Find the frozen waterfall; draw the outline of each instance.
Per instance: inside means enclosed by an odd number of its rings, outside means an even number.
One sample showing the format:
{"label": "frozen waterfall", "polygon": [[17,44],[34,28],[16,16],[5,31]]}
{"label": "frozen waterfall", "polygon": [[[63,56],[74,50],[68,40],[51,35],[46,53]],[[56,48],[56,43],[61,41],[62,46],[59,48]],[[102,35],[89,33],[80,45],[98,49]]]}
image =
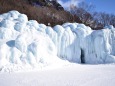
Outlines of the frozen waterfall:
{"label": "frozen waterfall", "polygon": [[104,28],[106,29],[98,30],[91,30],[91,28],[83,24],[73,23],[66,23],[61,26],[62,25],[57,25],[52,28],[52,27],[41,24],[34,20],[28,20],[27,16],[24,14],[22,14],[17,11],[10,11],[10,12],[0,15],[0,68],[9,67],[10,64],[12,66],[16,65],[21,66],[25,65],[34,66],[38,66],[42,64],[48,65],[49,64],[54,64],[58,63],[63,60],[67,60],[71,62],[80,63],[89,63],[93,64],[104,63],[114,63],[115,61],[115,28],[111,26]]}

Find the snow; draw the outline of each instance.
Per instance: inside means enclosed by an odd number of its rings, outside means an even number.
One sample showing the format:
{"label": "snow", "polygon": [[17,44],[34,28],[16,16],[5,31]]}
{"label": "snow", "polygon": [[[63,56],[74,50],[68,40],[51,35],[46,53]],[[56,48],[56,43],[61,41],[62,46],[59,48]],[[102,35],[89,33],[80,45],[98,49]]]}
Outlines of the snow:
{"label": "snow", "polygon": [[114,86],[115,84],[115,66],[114,64],[108,65],[84,65],[74,64],[70,64],[72,65],[68,65],[61,68],[56,69],[44,70],[44,69],[40,71],[29,72],[19,73],[21,72],[15,73],[1,73],[0,76],[0,86]]}
{"label": "snow", "polygon": [[37,21],[33,20],[28,20],[28,17],[24,14],[22,14],[17,11],[11,11],[7,13],[5,13],[0,15],[0,68],[2,72],[10,72],[28,70],[40,69],[43,67],[56,65],[56,66],[69,64],[69,62],[68,61],[77,63],[96,64],[115,63],[115,28],[112,26],[105,27],[105,29],[94,31],[96,30],[92,30],[90,27],[83,25],[85,24],[71,23],[66,23],[62,25],[57,25],[53,27],[47,26],[43,24],[39,24]]}

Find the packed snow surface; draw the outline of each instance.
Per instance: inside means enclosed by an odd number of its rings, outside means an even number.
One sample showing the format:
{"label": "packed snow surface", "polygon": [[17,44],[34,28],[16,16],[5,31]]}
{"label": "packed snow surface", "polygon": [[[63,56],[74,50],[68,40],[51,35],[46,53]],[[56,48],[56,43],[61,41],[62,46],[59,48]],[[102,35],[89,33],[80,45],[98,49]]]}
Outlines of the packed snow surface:
{"label": "packed snow surface", "polygon": [[71,64],[71,65],[56,69],[37,71],[32,72],[10,73],[0,73],[0,86],[115,86],[115,65],[83,65],[75,64]]}
{"label": "packed snow surface", "polygon": [[24,14],[22,14],[17,11],[10,11],[10,12],[0,15],[0,70],[4,72],[4,71],[8,72],[13,71],[24,70],[36,68],[38,69],[45,66],[54,66],[54,65],[58,66],[67,63],[66,60],[71,62],[80,63],[96,64],[101,63],[115,63],[115,28],[111,26],[105,28],[105,29],[94,31],[93,29],[92,31],[90,27],[83,25],[85,24],[71,23],[66,23],[61,26],[62,25],[57,25],[52,28],[52,27],[41,24],[34,20],[29,20],[28,22],[28,17]]}

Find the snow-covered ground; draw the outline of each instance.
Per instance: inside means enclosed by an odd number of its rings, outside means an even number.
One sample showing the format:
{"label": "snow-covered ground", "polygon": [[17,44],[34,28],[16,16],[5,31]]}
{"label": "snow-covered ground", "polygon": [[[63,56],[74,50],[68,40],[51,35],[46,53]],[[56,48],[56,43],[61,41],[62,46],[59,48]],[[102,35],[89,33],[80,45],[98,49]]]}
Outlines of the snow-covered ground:
{"label": "snow-covered ground", "polygon": [[8,73],[0,73],[0,86],[115,86],[115,64],[99,65],[84,65],[76,64],[72,64],[70,65],[55,69],[44,70],[33,72],[32,71],[30,72]]}

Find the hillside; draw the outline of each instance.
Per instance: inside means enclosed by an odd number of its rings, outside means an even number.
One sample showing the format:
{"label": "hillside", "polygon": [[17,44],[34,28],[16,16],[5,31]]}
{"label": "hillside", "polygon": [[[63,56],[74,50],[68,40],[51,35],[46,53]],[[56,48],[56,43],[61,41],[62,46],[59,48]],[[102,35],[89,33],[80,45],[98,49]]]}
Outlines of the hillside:
{"label": "hillside", "polygon": [[16,10],[20,12],[21,13],[23,13],[27,15],[30,21],[31,20],[36,20],[40,23],[43,23],[47,25],[48,23],[52,24],[50,25],[53,26],[57,24],[62,24],[66,22],[73,22],[78,21],[76,22],[81,23],[80,19],[76,16],[71,15],[69,12],[62,10],[57,10],[57,9],[53,7],[45,6],[39,7],[41,6],[35,6],[28,3],[27,0],[0,0],[0,14],[13,10]]}

